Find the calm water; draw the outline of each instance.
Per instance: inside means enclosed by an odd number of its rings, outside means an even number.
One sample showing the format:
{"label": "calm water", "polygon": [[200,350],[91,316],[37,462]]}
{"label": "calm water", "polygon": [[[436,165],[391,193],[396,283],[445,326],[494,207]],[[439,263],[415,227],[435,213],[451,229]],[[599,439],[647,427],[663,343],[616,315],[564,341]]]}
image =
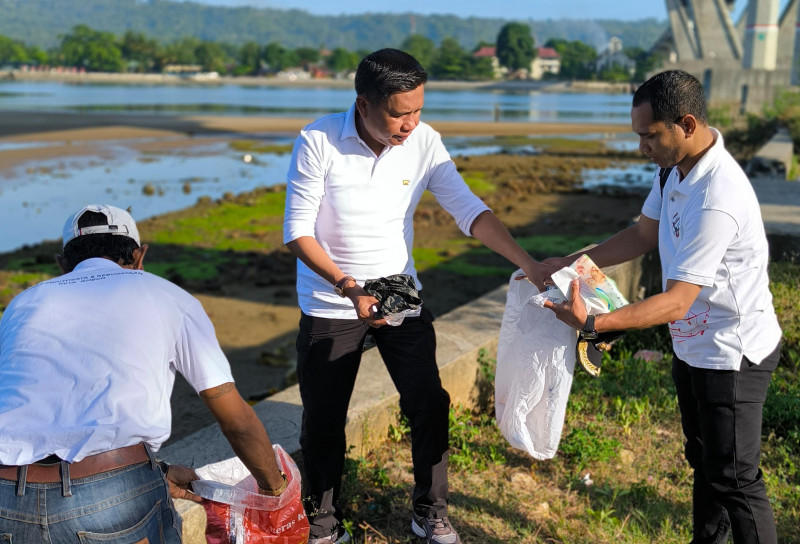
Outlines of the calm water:
{"label": "calm water", "polygon": [[284,182],[290,155],[250,153],[251,162],[245,162],[243,153],[232,150],[225,142],[194,147],[190,150],[167,154],[142,153],[126,147],[108,147],[98,156],[64,158],[30,163],[0,174],[0,251],[8,251],[23,245],[59,237],[63,223],[69,214],[86,203],[107,203],[123,208],[130,207],[132,215],[138,220],[193,205],[200,196],[219,198],[228,192],[237,193]]}
{"label": "calm water", "polygon": [[[0,82],[0,109],[82,111],[122,111],[171,114],[180,113],[190,114],[211,113],[230,115],[266,115],[311,117],[344,110],[350,106],[355,96],[354,91],[345,89],[314,88],[255,87],[231,85],[186,86],[66,84],[51,82]],[[452,91],[430,89],[425,92],[424,119],[433,120],[492,121],[497,107],[502,121],[525,121],[618,124],[628,124],[631,97],[625,94],[520,92],[467,90]]]}
{"label": "calm water", "polygon": [[[226,143],[212,143],[164,153],[144,153],[111,141],[94,156],[64,158],[28,163],[0,174],[0,251],[12,250],[20,246],[58,237],[65,218],[76,208],[88,202],[105,202],[130,209],[137,220],[190,206],[202,195],[217,199],[227,192],[237,193],[284,182],[290,155],[252,153],[252,161],[246,163],[242,152],[234,151]],[[233,86],[151,86],[82,85],[27,83],[0,83],[0,117],[2,109],[69,111],[119,111],[172,114],[207,113],[230,115],[316,116],[348,108],[354,92],[340,89],[295,89]],[[503,120],[598,123],[598,133],[573,137],[607,140],[616,149],[636,149],[633,134],[602,134],[603,125],[629,123],[629,95],[513,93],[427,90],[424,119],[435,120],[492,120],[496,104]],[[537,154],[536,143],[511,147],[494,144],[490,139],[448,138],[445,143],[454,156],[503,152]],[[622,167],[603,171],[584,171],[583,182],[586,187],[638,185],[640,176],[645,186],[650,180],[648,173]],[[45,142],[0,142],[0,151],[64,144]],[[292,140],[266,138],[265,143],[283,144]]]}

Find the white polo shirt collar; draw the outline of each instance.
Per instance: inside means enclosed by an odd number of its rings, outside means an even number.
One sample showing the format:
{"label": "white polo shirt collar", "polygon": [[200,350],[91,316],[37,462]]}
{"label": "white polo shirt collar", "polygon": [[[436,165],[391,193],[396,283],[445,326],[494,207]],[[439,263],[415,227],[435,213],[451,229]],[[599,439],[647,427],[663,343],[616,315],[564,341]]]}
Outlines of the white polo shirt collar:
{"label": "white polo shirt collar", "polygon": [[692,169],[689,173],[687,177],[673,184],[672,190],[687,196],[689,196],[697,186],[697,182],[703,179],[707,174],[710,169],[717,165],[720,159],[720,155],[724,150],[724,144],[722,135],[715,128],[710,128],[714,138],[714,143]]}
{"label": "white polo shirt collar", "polygon": [[[340,139],[343,140],[354,138],[360,142],[364,146],[371,151],[368,145],[359,134],[356,127],[356,106],[354,102],[346,113]],[[393,147],[402,147],[406,145],[406,143],[414,137],[414,130],[399,146],[385,146],[380,155],[383,156],[387,153],[390,152]]]}

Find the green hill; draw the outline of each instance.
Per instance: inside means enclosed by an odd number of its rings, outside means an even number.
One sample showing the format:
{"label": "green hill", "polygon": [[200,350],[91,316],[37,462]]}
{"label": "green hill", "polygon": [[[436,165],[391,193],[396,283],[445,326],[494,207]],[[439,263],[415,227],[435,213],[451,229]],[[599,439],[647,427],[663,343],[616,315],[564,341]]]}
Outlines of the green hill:
{"label": "green hill", "polygon": [[[361,15],[317,16],[304,11],[243,7],[220,7],[188,2],[175,2],[167,0],[0,0],[0,34],[21,40],[27,44],[48,48],[58,44],[60,35],[81,23],[98,30],[109,31],[119,35],[130,29],[142,32],[163,42],[174,41],[186,36],[192,36],[205,40],[242,44],[250,39],[263,44],[274,41],[288,47],[342,47],[352,50],[370,50],[390,46],[398,46],[412,31],[426,36],[438,44],[444,37],[455,37],[464,47],[471,48],[481,41],[494,42],[501,26],[513,18],[466,18],[450,15],[425,15],[370,13]],[[611,35],[620,36],[626,46],[649,47],[665,27],[667,22],[651,19],[636,21],[595,20],[563,20],[521,21],[530,25],[539,45],[551,37],[578,40],[601,49]]]}

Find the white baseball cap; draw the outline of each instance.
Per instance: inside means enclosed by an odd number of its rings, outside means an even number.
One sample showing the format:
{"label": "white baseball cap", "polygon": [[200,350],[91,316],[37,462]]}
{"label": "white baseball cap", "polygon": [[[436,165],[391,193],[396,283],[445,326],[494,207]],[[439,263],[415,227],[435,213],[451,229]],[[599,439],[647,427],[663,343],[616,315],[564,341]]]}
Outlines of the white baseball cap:
{"label": "white baseball cap", "polygon": [[[92,234],[110,234],[127,236],[133,239],[137,245],[141,245],[137,226],[131,215],[126,211],[113,206],[103,205],[87,205],[69,217],[66,222],[63,229],[63,248],[73,239],[83,235]],[[80,228],[79,221],[85,212],[93,212],[103,214],[107,219],[107,224]]]}

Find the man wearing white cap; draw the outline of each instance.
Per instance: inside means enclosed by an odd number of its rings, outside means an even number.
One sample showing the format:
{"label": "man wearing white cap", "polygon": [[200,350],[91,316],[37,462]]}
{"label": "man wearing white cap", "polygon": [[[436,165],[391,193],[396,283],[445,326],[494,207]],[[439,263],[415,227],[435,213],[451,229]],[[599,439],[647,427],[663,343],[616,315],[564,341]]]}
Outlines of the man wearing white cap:
{"label": "man wearing white cap", "polygon": [[180,372],[203,398],[234,450],[257,479],[262,493],[277,495],[285,489],[286,477],[278,468],[267,433],[255,414],[235,388],[228,363],[219,346],[211,323],[198,301],[176,285],[142,270],[147,246],[141,245],[136,224],[126,211],[110,206],[87,205],[65,222],[62,253],[56,259],[64,275],[38,284],[14,298],[0,321],[0,541],[27,543],[118,542],[132,543],[181,542],[180,521],[169,497],[194,499],[185,486],[196,477],[191,469],[157,463],[153,453],[169,438],[171,426],[170,397],[176,371]]}

